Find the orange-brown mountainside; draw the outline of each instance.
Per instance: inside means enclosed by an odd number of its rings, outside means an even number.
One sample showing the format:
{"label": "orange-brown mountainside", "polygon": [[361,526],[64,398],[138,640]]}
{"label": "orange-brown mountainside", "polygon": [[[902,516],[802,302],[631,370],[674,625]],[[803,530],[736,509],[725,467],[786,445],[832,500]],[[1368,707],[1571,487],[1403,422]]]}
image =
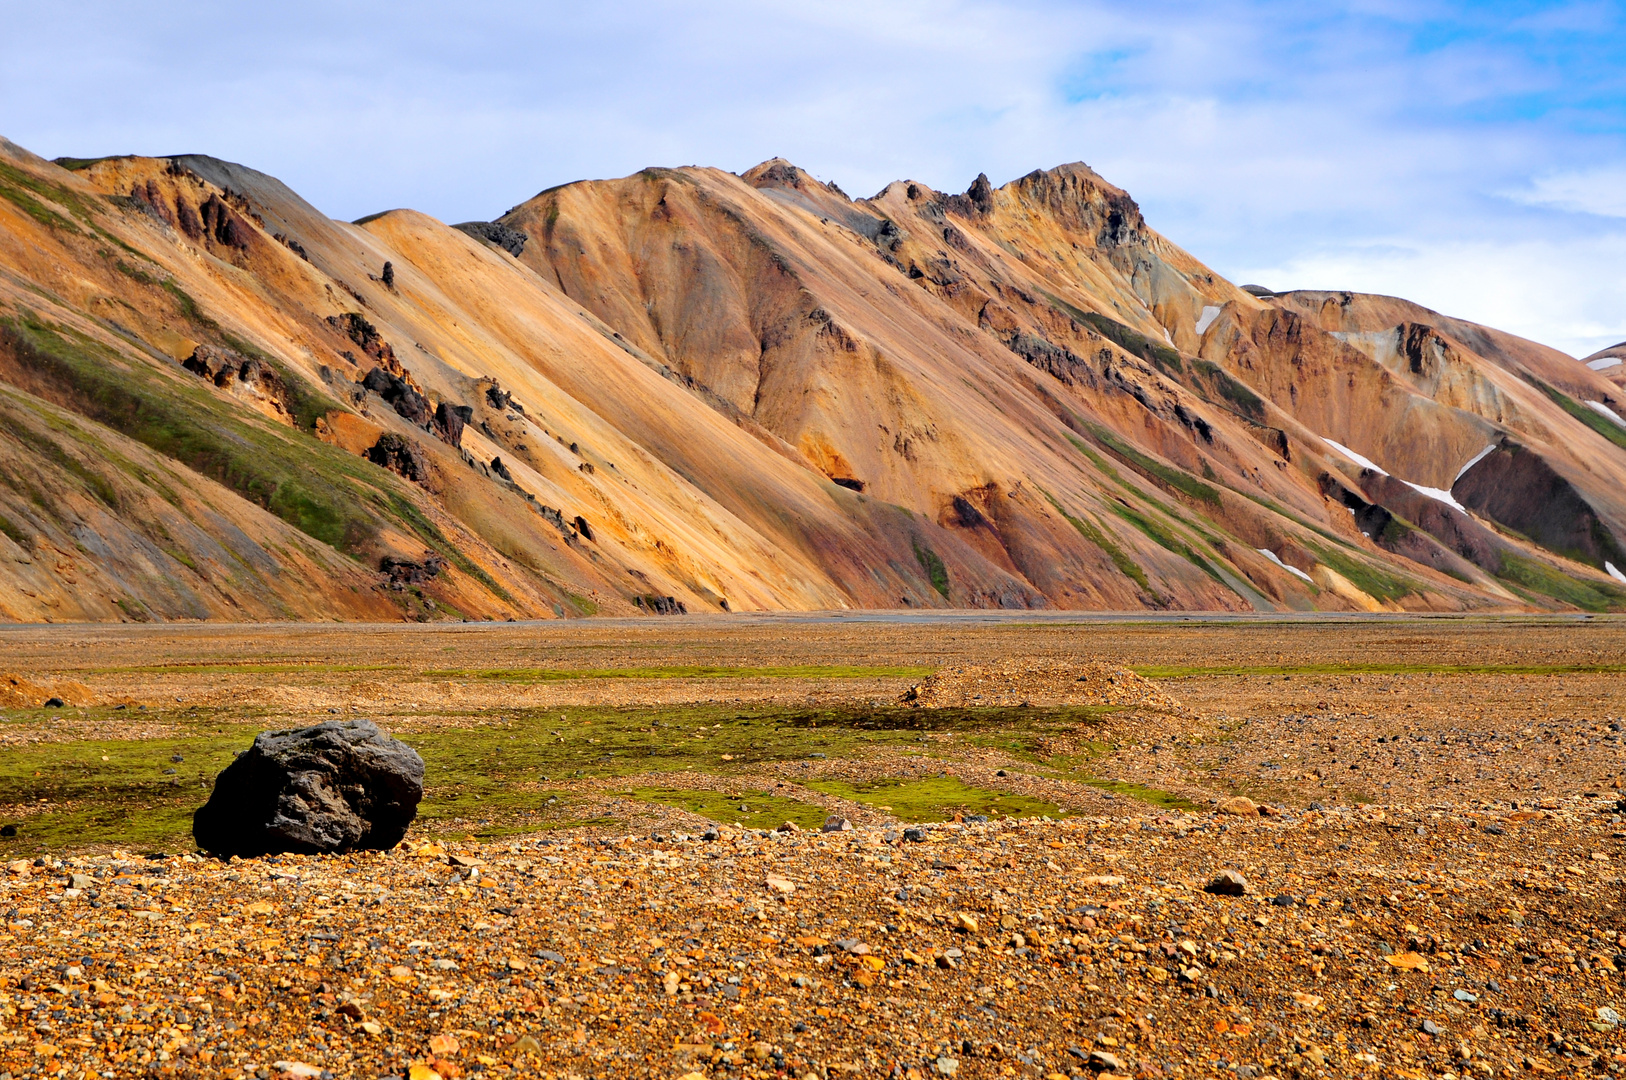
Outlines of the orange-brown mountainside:
{"label": "orange-brown mountainside", "polygon": [[1314,292],[1258,297],[1225,281],[1149,228],[1131,197],[1078,164],[948,196],[906,181],[859,201],[777,159],[739,176],[711,169],[658,170],[548,190],[494,221],[449,226],[411,210],[333,222],[270,176],[204,156],[44,161],[0,139],[0,617],[7,620],[505,618],[900,606],[1216,610],[1626,610],[1626,393],[1601,370],[1532,343],[1390,298]]}

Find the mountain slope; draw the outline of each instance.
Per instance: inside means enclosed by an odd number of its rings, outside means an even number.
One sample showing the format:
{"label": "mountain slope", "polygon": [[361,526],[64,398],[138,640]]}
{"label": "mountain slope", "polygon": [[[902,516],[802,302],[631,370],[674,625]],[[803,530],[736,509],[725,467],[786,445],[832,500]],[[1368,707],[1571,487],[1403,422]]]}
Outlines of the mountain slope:
{"label": "mountain slope", "polygon": [[949,196],[906,181],[857,202],[779,160],[737,176],[710,169],[661,170],[548,190],[496,221],[451,227],[409,210],[335,223],[263,173],[201,156],[47,162],[0,142],[0,556],[0,616],[11,619],[548,617],[604,613],[911,606],[1419,610],[1626,606],[1610,570],[1624,566],[1626,451],[1607,431],[1620,388],[1551,350],[1397,301],[1339,293],[1256,297],[1232,286],[1148,228],[1131,198],[1079,164]]}

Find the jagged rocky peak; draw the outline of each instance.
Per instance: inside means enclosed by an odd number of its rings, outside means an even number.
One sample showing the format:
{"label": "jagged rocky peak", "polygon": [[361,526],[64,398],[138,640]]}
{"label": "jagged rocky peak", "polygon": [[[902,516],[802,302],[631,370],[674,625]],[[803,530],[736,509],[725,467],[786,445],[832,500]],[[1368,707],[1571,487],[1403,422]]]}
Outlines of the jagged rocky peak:
{"label": "jagged rocky peak", "polygon": [[820,182],[805,171],[784,158],[776,157],[761,163],[742,174],[742,179],[758,189],[773,188],[785,188],[806,191],[811,187],[825,190],[846,199],[846,193],[834,182]]}
{"label": "jagged rocky peak", "polygon": [[1005,189],[1023,200],[1043,207],[1063,227],[1097,235],[1103,246],[1124,244],[1147,232],[1148,228],[1138,205],[1128,192],[1112,184],[1083,162],[1073,162],[1047,170],[1036,170],[1006,185]]}
{"label": "jagged rocky peak", "polygon": [[994,205],[994,190],[986,174],[981,172],[963,195],[950,196],[945,201],[947,209],[965,216],[985,216],[992,212]]}

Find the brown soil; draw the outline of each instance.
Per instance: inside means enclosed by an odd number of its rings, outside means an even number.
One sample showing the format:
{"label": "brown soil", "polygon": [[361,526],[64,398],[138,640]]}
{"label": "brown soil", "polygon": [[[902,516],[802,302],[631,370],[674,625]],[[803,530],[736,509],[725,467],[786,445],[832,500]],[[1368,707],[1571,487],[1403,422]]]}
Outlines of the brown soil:
{"label": "brown soil", "polygon": [[1122,667],[1101,663],[1061,659],[1012,661],[995,666],[981,665],[957,666],[940,670],[904,693],[902,700],[915,707],[930,708],[1027,705],[1040,706],[1134,706],[1157,709],[1178,709],[1181,703],[1150,682]]}

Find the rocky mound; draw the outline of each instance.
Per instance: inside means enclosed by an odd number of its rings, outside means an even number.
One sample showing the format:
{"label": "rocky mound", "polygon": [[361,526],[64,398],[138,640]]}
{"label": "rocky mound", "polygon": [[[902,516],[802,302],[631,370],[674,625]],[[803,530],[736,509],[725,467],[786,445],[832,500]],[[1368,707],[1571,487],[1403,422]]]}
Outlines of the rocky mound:
{"label": "rocky mound", "polygon": [[944,668],[904,693],[903,702],[919,708],[962,708],[982,706],[1080,706],[1107,705],[1165,709],[1180,709],[1180,702],[1149,681],[1127,669],[1108,664],[1064,659],[1021,659],[997,665],[975,665]]}
{"label": "rocky mound", "polygon": [[94,703],[95,695],[87,686],[76,682],[64,681],[49,681],[45,683],[36,683],[15,674],[0,674],[0,708],[39,708],[54,700],[60,705],[85,706]]}

